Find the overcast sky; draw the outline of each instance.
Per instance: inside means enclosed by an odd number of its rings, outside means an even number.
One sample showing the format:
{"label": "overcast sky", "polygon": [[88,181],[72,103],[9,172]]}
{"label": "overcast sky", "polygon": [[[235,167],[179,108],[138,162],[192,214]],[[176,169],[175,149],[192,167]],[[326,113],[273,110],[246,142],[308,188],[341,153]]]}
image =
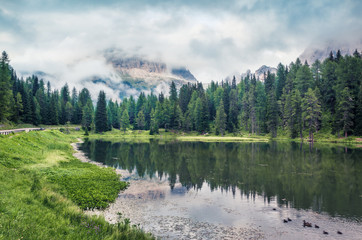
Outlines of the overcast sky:
{"label": "overcast sky", "polygon": [[318,44],[331,39],[344,40],[361,39],[362,31],[362,1],[334,0],[292,0],[281,0],[277,1],[267,0],[219,0],[175,0],[171,1],[155,0],[126,1],[112,0],[49,0],[45,1],[35,0],[0,0],[0,50],[6,50],[11,58],[11,63],[17,71],[42,71],[53,75],[62,81],[76,82],[87,74],[108,72],[109,68],[105,63],[102,54],[105,49],[114,48],[122,49],[124,54],[142,56],[150,60],[162,60],[170,66],[185,66],[201,81],[220,80],[226,76],[238,72],[244,72],[248,69],[254,71],[262,65],[276,66],[280,62],[288,64],[301,54],[305,48],[311,44]]}

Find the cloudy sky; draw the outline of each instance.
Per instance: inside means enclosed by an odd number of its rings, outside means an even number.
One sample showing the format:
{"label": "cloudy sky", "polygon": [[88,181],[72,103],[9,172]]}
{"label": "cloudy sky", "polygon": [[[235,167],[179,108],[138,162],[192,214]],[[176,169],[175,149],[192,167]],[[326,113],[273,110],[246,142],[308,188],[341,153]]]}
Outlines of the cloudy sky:
{"label": "cloudy sky", "polygon": [[220,80],[226,76],[238,72],[244,72],[248,69],[254,71],[262,65],[276,66],[280,62],[288,64],[301,54],[305,48],[313,44],[320,44],[331,39],[343,41],[362,38],[362,0],[292,0],[213,0],[138,0],[123,1],[117,0],[43,0],[14,0],[10,1],[0,0],[0,48],[7,51],[11,59],[11,64],[18,72],[29,71],[42,71],[53,75],[60,81],[76,82],[87,74],[108,72],[110,67],[105,64],[102,52],[106,49],[113,48],[122,49],[125,55],[134,56],[142,56],[151,60],[162,60],[170,66],[187,66],[199,81]]}

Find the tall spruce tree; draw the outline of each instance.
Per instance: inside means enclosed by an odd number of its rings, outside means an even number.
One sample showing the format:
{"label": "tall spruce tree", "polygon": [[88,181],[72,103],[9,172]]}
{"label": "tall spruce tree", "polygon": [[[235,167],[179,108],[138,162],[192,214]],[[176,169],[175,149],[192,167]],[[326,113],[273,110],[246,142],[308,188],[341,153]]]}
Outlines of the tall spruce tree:
{"label": "tall spruce tree", "polygon": [[315,92],[310,88],[309,88],[305,95],[305,96],[302,101],[303,120],[305,125],[309,131],[309,137],[310,141],[314,141],[314,138],[313,133],[318,130],[319,126],[319,123],[321,119],[321,109],[319,101],[315,94]]}
{"label": "tall spruce tree", "polygon": [[222,136],[225,134],[227,119],[226,112],[225,114],[223,100],[221,100],[218,108],[216,113],[215,126],[216,133],[217,135],[221,134]]}
{"label": "tall spruce tree", "polygon": [[95,128],[96,132],[104,132],[108,130],[107,110],[106,101],[106,96],[104,92],[105,91],[100,91],[98,98],[95,115]]}
{"label": "tall spruce tree", "polygon": [[176,103],[178,98],[177,97],[177,91],[176,86],[173,80],[170,86],[170,95],[169,100],[170,98],[171,102]]}
{"label": "tall spruce tree", "polygon": [[278,100],[280,99],[283,92],[283,89],[285,85],[286,81],[286,70],[284,66],[280,63],[279,62],[277,69],[277,78],[276,95],[276,99]]}
{"label": "tall spruce tree", "polygon": [[292,91],[291,98],[291,106],[290,125],[290,130],[291,138],[295,138],[299,135],[301,139],[303,137],[302,132],[303,128],[302,123],[302,101],[299,90],[297,89],[296,89]]}
{"label": "tall spruce tree", "polygon": [[87,129],[85,130],[87,131],[91,130],[93,122],[93,116],[94,108],[91,99],[88,99],[87,103],[85,105],[82,110],[82,125],[83,129]]}
{"label": "tall spruce tree", "polygon": [[8,54],[4,51],[3,50],[0,65],[0,122],[1,122],[7,119],[11,114],[11,106],[10,104],[13,97],[12,95],[11,82],[11,72],[10,70]]}
{"label": "tall spruce tree", "polygon": [[130,124],[128,112],[127,110],[124,110],[121,117],[121,128],[124,132],[125,133],[127,129],[128,127],[129,129]]}
{"label": "tall spruce tree", "polygon": [[355,130],[355,134],[358,136],[362,136],[362,82],[360,85],[360,90],[359,90],[357,106],[355,121],[356,123]]}
{"label": "tall spruce tree", "polygon": [[346,138],[347,138],[348,134],[348,132],[351,132],[353,124],[353,120],[354,116],[353,111],[354,105],[354,101],[348,88],[347,86],[341,93],[340,100],[339,98],[338,105],[338,110],[340,125],[343,131]]}

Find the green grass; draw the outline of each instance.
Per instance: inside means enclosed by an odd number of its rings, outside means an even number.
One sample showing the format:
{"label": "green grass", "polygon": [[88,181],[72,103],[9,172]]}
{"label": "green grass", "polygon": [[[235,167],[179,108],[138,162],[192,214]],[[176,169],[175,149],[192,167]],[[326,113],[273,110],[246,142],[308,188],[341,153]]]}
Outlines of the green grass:
{"label": "green grass", "polygon": [[32,132],[0,137],[0,239],[110,239],[151,239],[152,237],[133,226],[127,221],[113,225],[108,223],[101,217],[93,217],[85,215],[81,209],[90,208],[104,208],[117,197],[119,190],[126,187],[126,183],[119,181],[119,176],[110,168],[101,168],[88,163],[83,163],[73,157],[70,143],[75,141],[79,133],[63,134],[58,131]]}
{"label": "green grass", "polygon": [[[160,129],[160,134],[149,135],[149,131],[141,130],[128,130],[125,132],[114,129],[111,131],[100,134],[90,133],[89,136],[84,136],[90,139],[103,139],[109,141],[123,141],[144,142],[148,142],[152,139],[170,141],[168,140],[187,141],[216,142],[256,142],[281,141],[308,142],[308,138],[309,136],[307,131],[303,131],[303,139],[297,138],[291,140],[289,131],[278,130],[278,135],[276,138],[272,138],[270,134],[261,135],[251,134],[249,132],[241,131],[234,133],[227,133],[223,136],[217,135],[210,133],[204,135],[194,131],[190,132],[176,131],[171,130],[166,132],[164,129]],[[353,136],[346,138],[333,135],[329,133],[321,132],[314,133],[314,141],[319,143],[342,144],[353,145],[356,147],[362,147],[362,138],[357,136]],[[81,130],[78,134],[82,134]]]}
{"label": "green grass", "polygon": [[46,174],[51,182],[59,184],[63,193],[80,207],[83,209],[92,208],[106,208],[110,202],[113,202],[117,197],[120,190],[127,188],[127,183],[119,181],[119,176],[115,175],[113,170],[109,168],[102,169],[94,165],[89,166],[89,164],[80,162],[77,160],[72,160],[68,162],[61,162],[58,166],[46,170]]}

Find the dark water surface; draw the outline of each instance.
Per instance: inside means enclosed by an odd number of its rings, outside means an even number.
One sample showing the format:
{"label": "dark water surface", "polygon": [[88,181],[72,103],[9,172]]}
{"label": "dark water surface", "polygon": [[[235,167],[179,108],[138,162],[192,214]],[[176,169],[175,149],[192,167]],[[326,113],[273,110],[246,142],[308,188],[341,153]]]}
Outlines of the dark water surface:
{"label": "dark water surface", "polygon": [[[85,142],[81,148],[91,160],[128,171],[129,175],[125,176],[125,180],[136,183],[146,185],[147,193],[124,194],[124,198],[143,199],[142,203],[157,211],[158,217],[176,216],[198,222],[228,226],[246,226],[250,224],[266,238],[274,239],[285,238],[303,239],[310,238],[323,238],[322,230],[302,228],[301,224],[303,219],[321,225],[330,232],[329,238],[362,239],[362,150],[329,145],[317,145],[311,146],[306,144],[274,142],[266,143],[214,143],[192,142],[165,142],[151,141],[147,143],[127,142],[110,142],[94,140]],[[166,238],[179,238],[171,233],[160,234],[151,227],[143,226],[146,230],[156,231],[159,236]],[[169,207],[158,207],[159,201],[164,201],[165,206],[169,203]],[[283,219],[289,217],[294,221],[283,224]],[[157,189],[146,184],[156,183]],[[249,238],[241,235],[229,238]],[[337,235],[337,230],[343,231],[344,235]],[[211,234],[210,238],[219,238]],[[185,228],[181,221],[181,228]]]}

